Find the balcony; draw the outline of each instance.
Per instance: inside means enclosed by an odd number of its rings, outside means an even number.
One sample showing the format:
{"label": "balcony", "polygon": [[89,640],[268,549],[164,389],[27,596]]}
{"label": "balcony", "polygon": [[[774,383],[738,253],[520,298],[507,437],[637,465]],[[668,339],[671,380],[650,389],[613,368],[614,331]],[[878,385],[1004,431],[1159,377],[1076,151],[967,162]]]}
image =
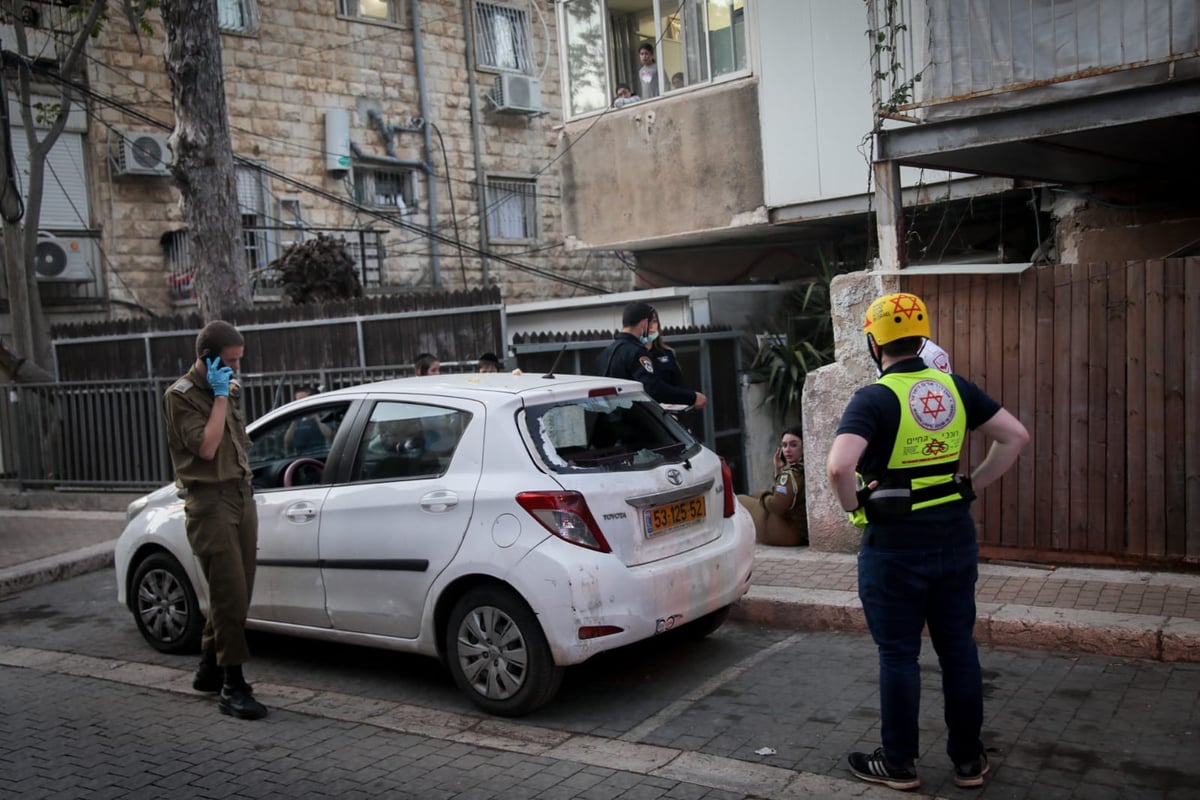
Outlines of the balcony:
{"label": "balcony", "polygon": [[1032,0],[1016,4],[1003,0],[873,0],[869,6],[876,107],[881,122],[876,159],[913,166],[1063,183],[1086,183],[1171,176],[1200,166],[1194,144],[1200,134],[1200,14],[1194,0],[1127,0],[1123,2],[1084,2],[1080,0]]}
{"label": "balcony", "polygon": [[[244,251],[255,299],[276,299],[281,293],[281,283],[278,273],[267,266],[294,244],[313,239],[321,234],[346,240],[348,250],[356,265],[360,282],[365,292],[386,286],[383,261],[386,256],[382,231],[356,228],[316,228],[289,226],[243,226]],[[177,302],[190,301],[194,296],[194,270],[185,229],[169,234],[166,243],[171,298]]]}

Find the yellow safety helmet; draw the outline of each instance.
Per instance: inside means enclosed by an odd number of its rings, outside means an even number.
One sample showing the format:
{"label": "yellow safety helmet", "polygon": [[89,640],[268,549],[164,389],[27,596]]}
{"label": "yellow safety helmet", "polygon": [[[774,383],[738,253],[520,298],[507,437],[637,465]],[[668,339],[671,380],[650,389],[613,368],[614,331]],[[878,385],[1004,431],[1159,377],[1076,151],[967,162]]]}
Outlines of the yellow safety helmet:
{"label": "yellow safety helmet", "polygon": [[877,345],[883,345],[896,340],[908,337],[918,337],[931,338],[931,333],[928,310],[922,300],[914,295],[906,293],[895,293],[878,298],[868,307],[865,318],[864,331]]}

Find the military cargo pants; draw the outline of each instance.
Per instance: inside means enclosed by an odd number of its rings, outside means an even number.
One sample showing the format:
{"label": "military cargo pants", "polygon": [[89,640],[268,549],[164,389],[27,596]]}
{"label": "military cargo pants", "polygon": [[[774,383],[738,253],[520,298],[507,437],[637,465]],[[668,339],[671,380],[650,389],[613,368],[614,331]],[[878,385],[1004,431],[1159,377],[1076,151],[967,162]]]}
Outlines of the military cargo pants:
{"label": "military cargo pants", "polygon": [[245,636],[245,624],[255,579],[258,524],[251,486],[246,482],[234,481],[221,483],[195,482],[189,486],[185,502],[187,538],[208,585],[209,603],[208,615],[202,637],[202,648],[207,652],[215,651],[218,665],[225,666],[241,665],[248,660],[249,654]]}

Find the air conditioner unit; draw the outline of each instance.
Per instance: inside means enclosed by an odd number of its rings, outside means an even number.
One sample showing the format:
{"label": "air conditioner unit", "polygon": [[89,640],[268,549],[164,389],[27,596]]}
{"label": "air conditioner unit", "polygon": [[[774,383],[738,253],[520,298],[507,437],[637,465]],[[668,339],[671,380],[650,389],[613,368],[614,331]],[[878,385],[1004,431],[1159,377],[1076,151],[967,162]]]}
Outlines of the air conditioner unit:
{"label": "air conditioner unit", "polygon": [[88,282],[94,280],[94,272],[92,266],[93,240],[81,237],[60,237],[48,232],[39,231],[35,252],[34,263],[37,279],[41,281],[62,282]]}
{"label": "air conditioner unit", "polygon": [[114,149],[113,158],[118,175],[161,176],[170,175],[171,154],[167,144],[165,135],[154,133],[121,133]]}
{"label": "air conditioner unit", "polygon": [[538,113],[542,112],[540,81],[527,75],[512,73],[502,73],[496,77],[492,99],[498,111],[514,113]]}

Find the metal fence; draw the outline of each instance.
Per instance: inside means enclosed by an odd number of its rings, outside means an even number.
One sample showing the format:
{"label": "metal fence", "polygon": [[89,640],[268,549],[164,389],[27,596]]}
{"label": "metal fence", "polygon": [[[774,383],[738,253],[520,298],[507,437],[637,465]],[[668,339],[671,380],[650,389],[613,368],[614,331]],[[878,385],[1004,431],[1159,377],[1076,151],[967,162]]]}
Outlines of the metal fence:
{"label": "metal fence", "polygon": [[[73,488],[135,490],[154,488],[173,479],[162,417],[162,396],[176,377],[9,385],[0,407],[0,482],[22,488]],[[713,401],[705,409],[686,413],[681,420],[734,468],[735,484],[744,483],[745,465],[743,418],[737,380],[741,362],[738,332],[703,332],[672,335],[668,332],[686,376]],[[314,385],[325,391],[414,374],[411,364],[244,374],[239,376],[247,419],[251,421],[292,399],[297,388]],[[596,338],[566,342],[515,343],[507,367],[519,366],[526,372],[589,373],[595,357],[609,339]],[[475,361],[442,362],[442,372],[474,371]]]}

